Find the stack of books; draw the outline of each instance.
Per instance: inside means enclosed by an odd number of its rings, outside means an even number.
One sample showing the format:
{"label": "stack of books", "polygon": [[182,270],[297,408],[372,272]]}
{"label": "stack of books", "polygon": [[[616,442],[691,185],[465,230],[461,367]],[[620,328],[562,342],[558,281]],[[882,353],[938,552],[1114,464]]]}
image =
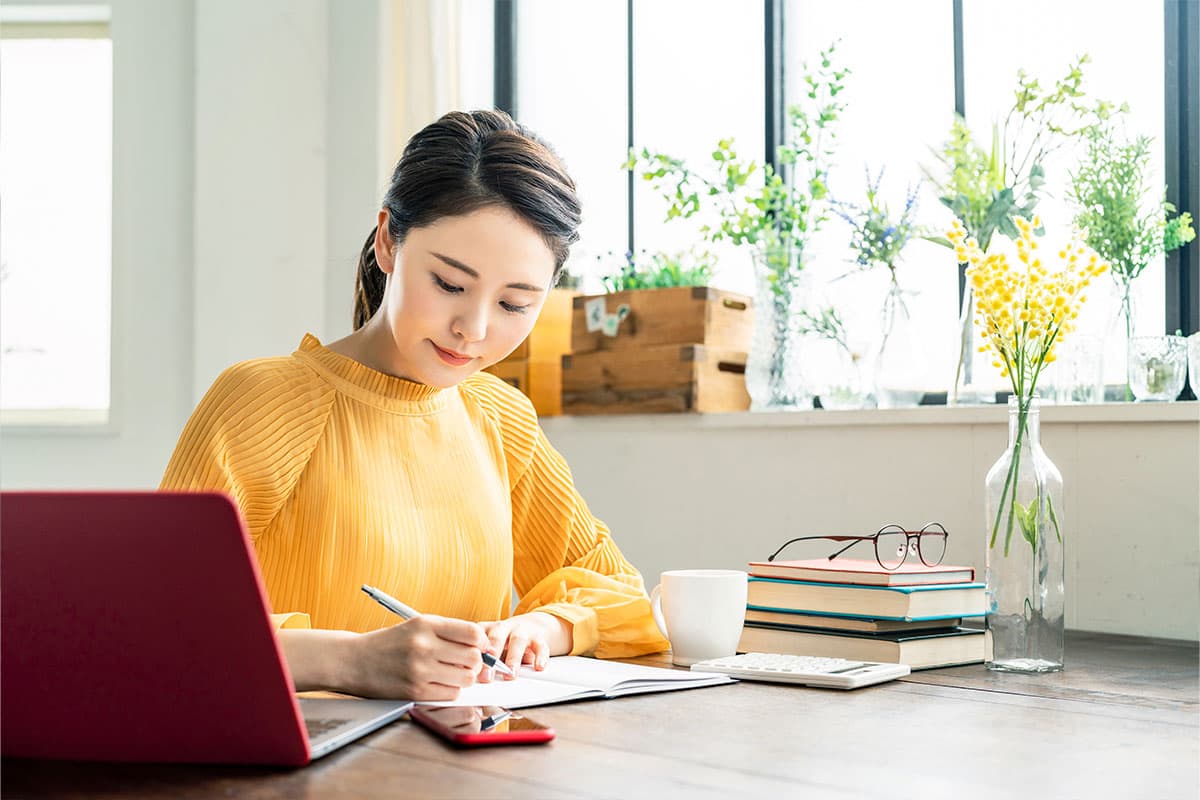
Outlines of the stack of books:
{"label": "stack of books", "polygon": [[984,633],[982,627],[963,627],[963,619],[985,614],[985,584],[974,582],[974,568],[949,565],[902,564],[897,570],[883,570],[875,561],[820,559],[750,563],[747,612],[738,652],[777,653],[908,664],[913,670],[980,662],[984,659]]}

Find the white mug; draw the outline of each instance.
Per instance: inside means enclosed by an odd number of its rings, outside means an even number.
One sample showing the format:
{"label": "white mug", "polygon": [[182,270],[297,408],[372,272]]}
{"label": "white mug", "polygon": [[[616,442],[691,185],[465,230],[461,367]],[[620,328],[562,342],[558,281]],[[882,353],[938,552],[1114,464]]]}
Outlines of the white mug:
{"label": "white mug", "polygon": [[674,570],[661,573],[660,584],[654,587],[650,595],[651,608],[656,624],[671,644],[673,663],[684,667],[702,660],[734,655],[742,632],[747,600],[747,573],[734,570],[702,570]]}

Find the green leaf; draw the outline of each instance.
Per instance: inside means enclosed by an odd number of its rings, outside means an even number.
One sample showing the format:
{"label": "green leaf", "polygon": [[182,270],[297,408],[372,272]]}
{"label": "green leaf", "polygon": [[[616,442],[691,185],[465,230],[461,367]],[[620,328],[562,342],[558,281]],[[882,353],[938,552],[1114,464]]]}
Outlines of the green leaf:
{"label": "green leaf", "polygon": [[1038,533],[1037,528],[1038,502],[1036,497],[1029,502],[1027,506],[1023,506],[1014,499],[1013,504],[1013,510],[1021,533],[1036,553]]}
{"label": "green leaf", "polygon": [[1050,519],[1052,523],[1059,543],[1062,544],[1062,537],[1058,520],[1053,505],[1051,496],[1047,493],[1046,500]]}

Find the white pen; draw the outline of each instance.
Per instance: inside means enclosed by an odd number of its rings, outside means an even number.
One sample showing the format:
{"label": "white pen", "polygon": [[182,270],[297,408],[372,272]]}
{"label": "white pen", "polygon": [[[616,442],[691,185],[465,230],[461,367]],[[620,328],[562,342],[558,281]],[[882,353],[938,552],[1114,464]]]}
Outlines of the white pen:
{"label": "white pen", "polygon": [[[407,620],[419,615],[417,611],[379,589],[363,584],[361,589],[369,596],[385,608],[404,619]],[[482,652],[482,659],[485,664],[506,675],[513,675],[512,671],[506,664],[490,653]]]}

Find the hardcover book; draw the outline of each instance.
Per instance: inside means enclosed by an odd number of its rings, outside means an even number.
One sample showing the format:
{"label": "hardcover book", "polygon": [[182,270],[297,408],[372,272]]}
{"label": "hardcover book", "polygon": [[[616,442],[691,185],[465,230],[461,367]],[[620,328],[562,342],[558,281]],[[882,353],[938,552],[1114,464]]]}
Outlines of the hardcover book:
{"label": "hardcover book", "polygon": [[902,586],[970,582],[974,580],[975,572],[972,567],[941,564],[932,568],[921,563],[904,562],[896,570],[885,570],[874,560],[817,558],[819,559],[766,561],[749,562],[749,573],[754,576],[811,581],[890,586]]}
{"label": "hardcover book", "polygon": [[751,577],[749,581],[747,605],[758,610],[777,611],[794,611],[819,615],[838,615],[864,618],[912,621],[977,616],[985,613],[984,583],[939,584],[903,587],[889,587],[801,581]]}
{"label": "hardcover book", "polygon": [[745,621],[780,625],[811,628],[845,630],[866,633],[880,633],[957,627],[963,621],[958,617],[910,621],[864,618],[843,616],[810,614],[790,611],[772,611],[755,608],[746,608]]}
{"label": "hardcover book", "polygon": [[913,670],[983,662],[985,650],[984,629],[958,628],[907,633],[901,632],[869,634],[747,623],[744,627],[738,650],[742,652],[756,652],[843,658],[852,660],[908,664]]}

